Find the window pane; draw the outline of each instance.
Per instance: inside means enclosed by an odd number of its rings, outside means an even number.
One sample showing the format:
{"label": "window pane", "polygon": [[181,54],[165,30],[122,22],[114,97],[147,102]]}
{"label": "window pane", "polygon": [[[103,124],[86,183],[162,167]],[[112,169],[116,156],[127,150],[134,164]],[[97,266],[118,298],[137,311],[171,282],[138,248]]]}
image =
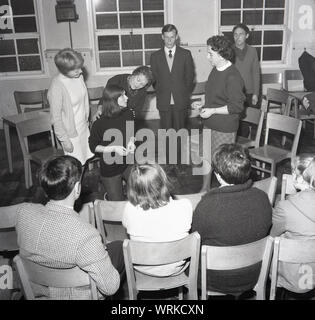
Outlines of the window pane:
{"label": "window pane", "polygon": [[17,71],[17,67],[16,58],[14,57],[8,57],[4,58],[0,58],[0,72],[12,72]]}
{"label": "window pane", "polygon": [[111,15],[99,14],[101,15],[96,15],[96,25],[97,29],[117,29],[118,27],[118,21],[117,16],[115,13],[114,15],[110,14]]}
{"label": "window pane", "polygon": [[119,36],[117,35],[118,36],[112,35],[114,36],[99,36],[98,39],[98,43],[99,49],[100,51],[113,50],[118,50],[120,49],[119,44]]}
{"label": "window pane", "polygon": [[265,8],[284,8],[285,6],[285,0],[265,0]]}
{"label": "window pane", "polygon": [[0,40],[0,55],[14,55],[15,53],[14,40]]}
{"label": "window pane", "polygon": [[8,0],[0,0],[0,6],[4,5],[8,5]]}
{"label": "window pane", "polygon": [[18,0],[11,0],[11,4],[14,16],[15,15],[19,15],[34,14],[35,12],[34,7],[33,0],[22,0],[24,1]]}
{"label": "window pane", "polygon": [[116,0],[93,0],[95,5],[95,8],[96,12],[108,12],[117,11]]}
{"label": "window pane", "polygon": [[263,52],[263,59],[264,61],[281,60],[282,51],[282,47],[264,47]]}
{"label": "window pane", "polygon": [[14,23],[15,31],[16,33],[33,32],[37,32],[36,21],[35,17],[19,17],[13,19]]}
{"label": "window pane", "polygon": [[244,11],[243,16],[243,22],[248,25],[262,25],[262,20],[263,12],[259,10],[259,11],[249,10],[251,11]]}
{"label": "window pane", "polygon": [[225,12],[221,12],[221,25],[234,25],[240,22],[240,18],[241,16],[240,11],[229,11]]}
{"label": "window pane", "polygon": [[142,36],[140,35],[123,35],[121,36],[122,44],[122,49],[125,50],[142,49]]}
{"label": "window pane", "polygon": [[162,39],[160,34],[145,34],[144,36],[145,48],[149,49],[160,48],[162,47]]}
{"label": "window pane", "polygon": [[103,52],[99,54],[100,62],[100,66],[101,68],[112,67],[119,67],[121,66],[120,61],[120,56],[119,51],[117,52]]}
{"label": "window pane", "polygon": [[120,14],[120,26],[122,29],[125,28],[141,28],[141,14],[139,13],[134,13],[130,14]]}
{"label": "window pane", "polygon": [[282,45],[283,39],[283,31],[265,31],[264,34],[264,44],[278,44]]}
{"label": "window pane", "polygon": [[143,65],[142,52],[123,52],[122,54],[123,62],[123,66],[136,66]]}
{"label": "window pane", "polygon": [[284,11],[282,10],[273,10],[275,11],[266,10],[265,13],[265,24],[284,24]]}
{"label": "window pane", "polygon": [[145,28],[156,27],[163,27],[164,23],[164,14],[162,13],[144,13],[144,26]]}
{"label": "window pane", "polygon": [[19,56],[19,60],[20,70],[23,71],[36,71],[41,70],[41,67],[40,56]]}
{"label": "window pane", "polygon": [[221,7],[222,9],[237,8],[241,8],[241,0],[221,0]]}
{"label": "window pane", "polygon": [[248,43],[252,45],[259,45],[261,44],[262,32],[263,31],[251,31],[250,35],[248,39]]}
{"label": "window pane", "polygon": [[122,11],[140,11],[140,0],[119,0],[119,10]]}
{"label": "window pane", "polygon": [[142,0],[143,2],[143,10],[164,10],[164,5],[163,0]]}
{"label": "window pane", "polygon": [[151,54],[155,52],[156,51],[146,51],[145,54],[145,65],[150,65],[150,60]]}
{"label": "window pane", "polygon": [[17,46],[19,55],[20,54],[28,54],[39,53],[38,46],[38,40],[36,39],[19,39],[21,40],[17,40]]}
{"label": "window pane", "polygon": [[263,8],[263,0],[244,0],[243,5],[244,8]]}

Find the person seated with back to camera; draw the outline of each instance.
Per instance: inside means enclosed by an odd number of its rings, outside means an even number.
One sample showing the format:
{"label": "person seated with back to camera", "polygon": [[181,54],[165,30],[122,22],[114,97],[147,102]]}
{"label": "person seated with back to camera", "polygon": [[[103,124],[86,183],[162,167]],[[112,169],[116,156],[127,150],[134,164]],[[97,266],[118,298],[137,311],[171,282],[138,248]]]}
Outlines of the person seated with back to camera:
{"label": "person seated with back to camera", "polygon": [[[104,298],[103,295],[112,295],[119,289],[120,281],[120,274],[124,274],[124,265],[121,240],[109,243],[106,248],[102,242],[100,234],[91,224],[84,222],[73,208],[76,200],[80,196],[82,168],[80,161],[73,157],[66,155],[49,160],[44,165],[40,174],[40,184],[50,200],[46,205],[29,203],[22,204],[17,213],[16,222],[16,230],[20,254],[23,258],[48,267],[59,269],[69,269],[77,266],[89,274],[96,284],[100,298]],[[32,284],[35,296],[43,299],[66,300],[81,300],[90,299],[90,291],[86,287],[70,288],[55,288]]]}
{"label": "person seated with back to camera", "polygon": [[[248,149],[236,144],[221,144],[214,152],[212,163],[215,175],[220,184],[220,187],[214,188],[204,195],[195,210],[192,223],[192,232],[198,231],[201,237],[201,244],[212,246],[233,246],[246,244],[260,240],[268,235],[271,227],[272,209],[268,197],[266,193],[252,186],[252,181],[250,180],[251,164]],[[207,270],[207,289],[237,296],[254,288],[258,279],[260,268],[260,263],[244,268],[223,271]]]}
{"label": "person seated with back to camera", "polygon": [[[122,224],[126,228],[131,240],[147,242],[162,242],[175,241],[186,237],[189,233],[191,227],[192,215],[193,211],[191,202],[187,199],[183,199],[175,200],[172,195],[172,186],[165,172],[159,164],[135,164],[132,168],[129,176],[127,192],[128,200],[123,213]],[[139,272],[160,277],[174,275],[182,273],[188,264],[183,261],[160,266],[137,266],[136,268]]]}

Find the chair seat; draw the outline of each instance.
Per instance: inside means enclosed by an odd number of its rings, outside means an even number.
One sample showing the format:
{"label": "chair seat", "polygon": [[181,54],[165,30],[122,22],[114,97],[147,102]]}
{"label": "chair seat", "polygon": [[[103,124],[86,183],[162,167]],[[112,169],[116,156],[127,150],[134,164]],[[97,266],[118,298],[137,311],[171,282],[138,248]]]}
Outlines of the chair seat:
{"label": "chair seat", "polygon": [[252,158],[270,163],[277,163],[283,160],[291,157],[291,151],[285,150],[277,147],[266,145],[263,146],[258,148],[250,149],[249,151]]}
{"label": "chair seat", "polygon": [[[16,230],[10,230],[11,228],[7,230],[9,231],[0,231],[0,252],[13,251],[18,251],[19,249],[19,247],[17,243],[17,235],[15,231]],[[3,248],[1,244],[5,244]]]}
{"label": "chair seat", "polygon": [[241,136],[237,136],[236,141],[236,143],[240,144],[244,147],[248,148],[253,147],[255,147],[255,141],[252,140],[248,138]]}
{"label": "chair seat", "polygon": [[49,148],[42,149],[31,153],[29,158],[38,163],[42,163],[46,161],[50,158],[52,157],[64,155],[64,154],[63,150],[57,149],[53,147],[47,147]]}

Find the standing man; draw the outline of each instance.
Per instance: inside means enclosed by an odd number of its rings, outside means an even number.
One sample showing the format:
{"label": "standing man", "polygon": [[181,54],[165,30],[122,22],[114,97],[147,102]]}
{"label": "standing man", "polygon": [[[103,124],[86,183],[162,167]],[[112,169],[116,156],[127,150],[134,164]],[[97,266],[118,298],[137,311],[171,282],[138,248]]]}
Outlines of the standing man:
{"label": "standing man", "polygon": [[171,24],[167,24],[162,29],[162,38],[164,42],[164,47],[151,55],[151,60],[150,62],[153,75],[155,82],[154,86],[156,90],[157,106],[160,116],[160,124],[161,128],[166,129],[175,128],[173,129],[178,130],[185,127],[185,123],[187,111],[187,107],[190,106],[190,96],[193,89],[194,73],[194,65],[190,51],[177,46],[175,43],[178,38],[178,32],[176,27]]}

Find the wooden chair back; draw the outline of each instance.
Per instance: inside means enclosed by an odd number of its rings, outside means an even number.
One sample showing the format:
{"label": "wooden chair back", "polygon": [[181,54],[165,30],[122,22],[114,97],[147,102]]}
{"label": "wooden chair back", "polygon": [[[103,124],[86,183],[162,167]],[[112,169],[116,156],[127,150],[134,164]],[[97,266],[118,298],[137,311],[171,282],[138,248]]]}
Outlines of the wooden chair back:
{"label": "wooden chair back", "polygon": [[302,73],[299,69],[295,70],[284,70],[283,73],[283,88],[287,91],[293,91],[297,92],[300,91],[304,91],[304,85],[303,81],[304,79]]}
{"label": "wooden chair back", "polygon": [[[49,106],[47,96],[48,89],[43,89],[45,90],[27,91],[14,91],[14,96],[17,109],[18,113],[22,113],[26,111],[31,111],[39,109],[33,106],[40,104],[42,109],[43,108],[48,108]],[[23,108],[22,105],[28,105],[28,106],[32,105],[33,107]]]}
{"label": "wooden chair back", "polygon": [[286,114],[288,109],[290,109],[293,98],[294,97],[289,96],[288,92],[285,91],[272,88],[268,88],[267,91],[266,97],[267,103],[267,111],[268,113],[269,109],[279,108],[281,114]]}
{"label": "wooden chair back", "polygon": [[256,300],[265,300],[265,291],[271,260],[273,238],[269,236],[252,243],[242,245],[221,247],[203,245],[201,251],[201,280],[202,300],[206,300],[207,295],[216,294],[219,293],[207,290],[207,270],[232,270],[246,267],[262,262],[261,270],[258,281],[254,289],[256,292]]}
{"label": "wooden chair back", "polygon": [[196,207],[197,206],[201,199],[204,194],[205,193],[196,193],[194,194],[177,195],[176,194],[176,198],[179,199],[186,199],[190,200],[190,201],[192,205],[194,211]]}
{"label": "wooden chair back", "polygon": [[283,77],[281,72],[277,73],[269,73],[261,74],[261,80],[262,92],[263,96],[265,95],[268,88],[272,88],[281,89],[283,85],[282,86],[283,81]]}
{"label": "wooden chair back", "polygon": [[289,195],[297,193],[297,191],[294,186],[293,183],[293,179],[292,175],[288,174],[283,174],[282,176],[281,191],[281,195],[280,199],[283,200],[285,200],[287,195]]}
{"label": "wooden chair back", "polygon": [[253,183],[253,187],[255,187],[265,192],[268,196],[271,206],[273,206],[275,199],[276,192],[277,188],[277,177],[273,176],[271,176],[271,177],[257,181],[256,181]]}
{"label": "wooden chair back", "polygon": [[101,86],[97,87],[87,88],[88,92],[89,100],[91,102],[97,102],[97,104],[102,97],[104,89],[104,86]]}
{"label": "wooden chair back", "polygon": [[29,260],[23,258],[18,254],[14,259],[19,275],[22,287],[23,292],[26,300],[35,300],[36,298],[32,288],[31,283],[33,283],[49,287],[60,288],[73,288],[77,287],[90,286],[92,300],[97,300],[97,292],[96,285],[94,281],[89,275],[88,273],[84,271],[77,267],[69,269],[59,269],[46,267],[33,262]]}
{"label": "wooden chair back", "polygon": [[94,226],[94,227],[96,226],[95,219],[94,207],[93,202],[89,202],[84,204],[83,205],[80,211],[79,210],[79,215],[83,221],[84,221]]}
{"label": "wooden chair back", "polygon": [[[200,236],[198,232],[195,232],[180,240],[168,242],[146,242],[134,241],[126,239],[123,244],[123,250],[129,293],[129,297],[131,300],[136,299],[138,290],[162,290],[179,287],[186,285],[189,289],[189,295],[190,299],[197,300],[197,283],[198,267],[200,247]],[[156,277],[148,275],[137,278],[134,267],[134,265],[153,266],[168,264],[178,262],[186,259],[190,259],[189,270],[189,274],[187,277],[184,272],[176,276],[162,277]]]}

